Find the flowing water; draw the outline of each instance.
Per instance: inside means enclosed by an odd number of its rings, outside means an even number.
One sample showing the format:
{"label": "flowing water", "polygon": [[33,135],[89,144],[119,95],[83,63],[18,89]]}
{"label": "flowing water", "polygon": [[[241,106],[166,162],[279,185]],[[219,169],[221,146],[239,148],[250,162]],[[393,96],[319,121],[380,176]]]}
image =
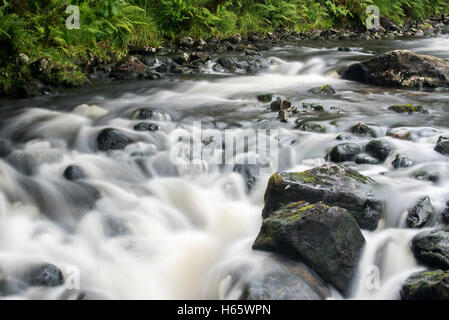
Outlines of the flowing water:
{"label": "flowing water", "polygon": [[[80,286],[85,297],[127,299],[222,299],[239,297],[244,279],[259,272],[262,265],[269,264],[272,258],[269,254],[251,251],[251,246],[260,229],[264,190],[270,174],[277,170],[304,170],[324,163],[327,152],[338,143],[336,136],[362,121],[375,128],[376,134],[392,144],[394,151],[383,165],[349,165],[379,182],[379,195],[386,203],[383,219],[375,232],[363,231],[367,242],[353,286],[352,299],[398,299],[401,284],[411,273],[424,268],[417,264],[410,249],[410,240],[417,232],[405,227],[405,210],[422,195],[429,195],[438,214],[449,198],[449,164],[447,157],[432,151],[438,137],[449,133],[449,91],[416,91],[389,89],[355,83],[339,79],[337,72],[341,67],[373,56],[362,51],[384,52],[393,49],[407,49],[449,58],[449,36],[442,35],[436,38],[345,42],[306,42],[290,43],[262,53],[270,62],[270,69],[254,76],[238,74],[218,74],[210,69],[202,76],[179,76],[170,80],[103,83],[57,95],[1,103],[1,138],[12,140],[14,151],[5,159],[0,159],[0,270],[3,277],[19,277],[34,263],[53,263],[69,277],[79,271]],[[278,162],[263,169],[249,193],[244,176],[233,170],[232,160],[257,157],[254,140],[227,156],[228,165],[215,164],[214,157],[199,160],[187,152],[173,161],[172,155],[181,137],[192,137],[199,133],[202,144],[220,145],[209,137],[225,132],[240,141],[253,129],[259,129],[269,141],[278,143]],[[302,102],[315,102],[325,106],[325,112],[304,112],[297,117],[324,125],[326,133],[305,132],[297,129],[294,119],[285,124],[276,119],[277,113],[267,111],[268,104],[257,101],[256,95],[273,93],[290,100],[301,109]],[[96,151],[95,140],[98,133],[105,127],[119,128],[135,141],[124,150],[105,153]],[[154,132],[134,131],[133,111],[144,106],[163,110],[156,120],[161,130]],[[52,288],[30,288],[10,298],[62,299],[76,297],[75,291],[61,287]],[[400,115],[387,110],[389,105],[405,103],[424,105],[430,114]],[[66,167],[73,164],[81,166],[87,178],[77,182],[65,180],[62,174]],[[337,95],[325,98],[308,94],[307,89],[329,83],[337,90]],[[390,164],[397,152],[413,159],[415,165],[409,168],[394,170]],[[411,130],[410,141],[392,138],[385,133],[391,128]],[[423,169],[439,174],[438,182],[415,179],[413,173]],[[346,52],[337,51],[340,45],[364,50]],[[358,137],[362,143],[369,138]]]}

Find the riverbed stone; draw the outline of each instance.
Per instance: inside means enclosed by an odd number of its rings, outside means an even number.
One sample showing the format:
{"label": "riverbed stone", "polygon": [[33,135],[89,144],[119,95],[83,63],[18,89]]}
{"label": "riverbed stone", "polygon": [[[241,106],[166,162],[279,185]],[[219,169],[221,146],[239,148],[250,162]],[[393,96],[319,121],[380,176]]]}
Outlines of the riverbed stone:
{"label": "riverbed stone", "polygon": [[32,267],[28,274],[25,277],[26,282],[32,286],[36,286],[53,287],[63,285],[64,281],[64,276],[60,269],[54,265],[50,264],[44,264]]}
{"label": "riverbed stone", "polygon": [[367,136],[376,137],[376,133],[375,132],[371,127],[364,123],[358,123],[358,124],[352,127],[351,127],[350,131],[355,134],[362,136]]}
{"label": "riverbed stone", "polygon": [[270,105],[270,110],[274,112],[278,112],[284,110],[286,110],[292,107],[292,103],[290,101],[286,100],[275,100],[277,101],[273,101]]}
{"label": "riverbed stone", "polygon": [[372,156],[379,160],[379,161],[384,162],[389,155],[392,151],[393,149],[391,145],[391,144],[384,140],[379,140],[375,139],[377,140],[371,140],[365,147],[365,151]]}
{"label": "riverbed stone", "polygon": [[333,147],[328,155],[329,160],[333,162],[340,162],[353,161],[360,152],[362,152],[362,149],[360,145],[356,143],[352,142],[346,142],[348,143],[343,143]]}
{"label": "riverbed stone", "polygon": [[139,77],[144,75],[147,70],[147,66],[136,57],[134,56],[128,56],[123,60],[115,65],[112,69],[112,72],[110,73],[110,77],[118,79],[130,79]]}
{"label": "riverbed stone", "polygon": [[410,114],[417,113],[428,114],[428,112],[425,108],[421,106],[417,106],[410,104],[404,104],[402,105],[395,105],[388,107],[388,110],[394,111],[394,112],[402,114]]}
{"label": "riverbed stone", "polygon": [[386,53],[363,62],[353,64],[342,74],[342,78],[344,79],[382,86],[402,88],[426,88],[449,87],[449,61],[444,59],[428,55],[417,54],[407,50],[394,50]]}
{"label": "riverbed stone", "polygon": [[413,165],[413,161],[411,160],[405,156],[398,154],[397,154],[395,158],[391,163],[394,169],[405,168],[410,167]]}
{"label": "riverbed stone", "polygon": [[101,131],[97,137],[97,148],[99,151],[118,150],[124,150],[127,145],[133,143],[124,133],[119,130],[111,128],[106,128]]}
{"label": "riverbed stone", "polygon": [[430,267],[445,270],[449,270],[449,229],[445,228],[440,228],[433,230],[427,230],[420,233],[413,238],[412,243],[412,249],[418,262],[426,265]]}
{"label": "riverbed stone", "polygon": [[449,300],[449,271],[435,270],[433,271],[425,271],[416,273],[412,275],[407,279],[400,292],[401,300]]}
{"label": "riverbed stone", "polygon": [[272,212],[270,216],[263,220],[260,232],[253,245],[253,249],[266,251],[287,256],[293,259],[304,262],[319,274],[322,278],[344,294],[348,293],[353,275],[365,240],[353,216],[346,210],[337,206],[331,207],[321,202],[313,204],[303,201],[288,203],[277,211]]}
{"label": "riverbed stone", "polygon": [[78,166],[74,165],[70,165],[64,170],[63,175],[65,179],[72,181],[76,180],[83,179],[85,178],[85,174],[82,168]]}
{"label": "riverbed stone", "polygon": [[440,137],[435,147],[434,148],[435,151],[441,154],[445,155],[449,155],[449,139],[448,139],[444,137]]}
{"label": "riverbed stone", "polygon": [[419,228],[424,227],[433,215],[434,211],[430,198],[426,196],[416,202],[416,203],[412,208],[408,210],[407,223],[410,228]]}
{"label": "riverbed stone", "polygon": [[317,95],[322,95],[327,96],[334,95],[336,94],[336,90],[330,85],[327,84],[319,87],[315,87],[311,89],[308,90],[309,93]]}
{"label": "riverbed stone", "polygon": [[277,259],[262,266],[262,271],[256,275],[251,277],[244,285],[244,290],[239,300],[322,300],[332,295],[325,283],[318,274],[303,263],[287,259]]}
{"label": "riverbed stone", "polygon": [[361,174],[357,171],[342,165],[334,164],[325,164],[325,165],[301,172],[293,172],[275,173],[270,177],[264,198],[265,204],[263,211],[263,217],[266,218],[270,216],[272,212],[278,209],[288,203],[301,200],[316,203],[322,201],[328,205],[333,206],[338,206],[347,210],[353,215],[361,228],[372,230],[376,229],[379,220],[383,209],[383,203],[376,196],[374,192],[377,185],[374,180]]}

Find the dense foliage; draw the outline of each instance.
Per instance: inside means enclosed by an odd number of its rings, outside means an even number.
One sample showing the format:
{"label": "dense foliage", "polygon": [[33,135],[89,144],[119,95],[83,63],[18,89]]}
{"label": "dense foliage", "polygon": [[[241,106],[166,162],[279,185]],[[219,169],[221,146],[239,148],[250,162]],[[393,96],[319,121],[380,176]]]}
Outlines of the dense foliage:
{"label": "dense foliage", "polygon": [[[32,61],[46,56],[56,68],[46,68],[45,82],[69,85],[77,85],[86,81],[85,75],[77,68],[88,63],[87,49],[101,62],[115,61],[125,55],[130,47],[151,45],[155,46],[183,35],[197,37],[220,36],[238,32],[245,33],[253,31],[264,32],[281,27],[299,30],[346,26],[350,25],[355,27],[363,25],[365,18],[365,10],[368,5],[374,4],[379,6],[382,14],[401,22],[404,17],[420,19],[449,11],[449,3],[445,0],[0,0],[0,89],[9,90],[14,81],[30,79],[29,70],[17,63],[18,53],[25,53]],[[65,10],[69,4],[80,6],[80,29],[66,29],[65,22],[69,14]]]}

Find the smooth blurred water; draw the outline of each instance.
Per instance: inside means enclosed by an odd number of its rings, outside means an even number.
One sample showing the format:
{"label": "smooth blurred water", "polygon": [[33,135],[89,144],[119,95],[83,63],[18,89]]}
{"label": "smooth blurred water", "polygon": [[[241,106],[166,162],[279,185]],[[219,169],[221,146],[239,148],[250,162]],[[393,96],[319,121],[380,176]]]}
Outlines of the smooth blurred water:
{"label": "smooth blurred water", "polygon": [[[109,83],[70,91],[60,95],[2,102],[0,136],[13,142],[15,150],[8,160],[0,159],[0,270],[7,276],[21,275],[33,262],[53,263],[66,273],[74,266],[79,267],[81,287],[94,297],[125,299],[213,299],[239,298],[244,281],[272,259],[270,255],[252,251],[251,246],[260,228],[264,193],[269,174],[277,170],[304,170],[324,163],[327,152],[339,142],[335,137],[361,121],[373,126],[378,134],[393,145],[394,151],[383,165],[349,165],[379,182],[378,196],[386,202],[384,217],[376,231],[364,231],[367,243],[354,284],[352,299],[396,299],[402,281],[419,268],[409,247],[411,239],[417,232],[405,228],[404,213],[420,196],[429,195],[438,214],[449,198],[448,159],[432,150],[439,136],[448,133],[449,92],[443,90],[431,92],[380,88],[339,79],[337,72],[340,67],[371,57],[367,53],[337,51],[339,46],[349,46],[379,53],[401,48],[449,58],[449,36],[428,39],[331,42],[307,42],[291,43],[262,53],[272,62],[269,70],[255,76],[212,73],[193,77],[180,76],[171,80]],[[246,129],[278,129],[270,138],[279,142],[278,166],[257,177],[256,184],[249,194],[243,176],[233,170],[233,165],[221,166],[209,161],[195,161],[186,155],[177,164],[170,160],[170,154],[181,136],[192,137],[195,121],[202,121],[202,141],[225,130],[239,140],[244,138]],[[325,106],[325,113],[304,112],[297,117],[322,124],[327,133],[304,132],[297,129],[294,121],[283,123],[276,119],[277,113],[267,111],[268,105],[257,101],[256,95],[271,92],[289,100],[301,110],[302,102],[315,102]],[[105,127],[113,127],[121,130],[137,142],[120,151],[108,153],[95,152],[96,135]],[[132,112],[141,107],[157,108],[170,115],[156,121],[162,130],[155,132],[137,132],[132,127],[139,121],[131,119]],[[71,291],[59,288],[33,288],[14,298],[71,298]],[[404,103],[424,105],[429,115],[399,115],[387,110],[390,105]],[[72,163],[82,167],[88,178],[80,182],[66,181],[61,173]],[[329,83],[337,90],[337,95],[326,98],[310,95],[307,89]],[[408,156],[416,164],[410,168],[393,170],[391,163],[397,153]],[[414,179],[413,173],[422,169],[438,172],[440,179],[437,183]],[[385,135],[392,128],[411,130],[411,141],[396,139]],[[371,289],[366,284],[372,265],[379,267],[379,288]],[[240,149],[233,159],[256,154],[255,145],[250,143],[247,149]],[[360,143],[368,141],[369,137],[358,137]]]}

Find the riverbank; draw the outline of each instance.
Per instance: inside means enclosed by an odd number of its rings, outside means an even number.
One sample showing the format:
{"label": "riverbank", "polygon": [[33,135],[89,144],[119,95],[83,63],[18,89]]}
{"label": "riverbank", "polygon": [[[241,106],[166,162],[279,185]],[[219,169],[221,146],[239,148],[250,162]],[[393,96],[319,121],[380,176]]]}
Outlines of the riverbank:
{"label": "riverbank", "polygon": [[[191,37],[183,37],[161,46],[155,47],[147,46],[130,48],[127,55],[117,61],[103,62],[87,49],[85,54],[87,62],[81,62],[70,72],[50,58],[43,57],[32,61],[27,55],[22,53],[17,56],[16,60],[23,73],[28,74],[28,78],[17,80],[9,90],[0,86],[1,95],[13,98],[22,98],[59,92],[67,88],[91,85],[92,81],[133,79],[140,80],[150,80],[159,79],[181,74],[196,74],[208,71],[211,67],[214,72],[232,72],[252,74],[265,70],[270,62],[260,58],[260,52],[289,41],[308,40],[316,41],[333,40],[357,40],[390,39],[405,37],[430,37],[440,34],[449,23],[449,19],[430,19],[420,22],[410,20],[399,26],[389,19],[381,19],[381,28],[377,30],[357,30],[337,29],[315,30],[304,32],[291,31],[286,29],[278,29],[272,32],[260,33],[253,32],[246,35],[234,34],[232,36],[220,38],[213,36],[206,39],[195,39]],[[66,73],[71,80],[63,79],[57,79],[51,76],[59,73]],[[237,57],[227,58],[228,54],[233,54]],[[339,50],[352,50],[342,46]],[[213,55],[219,57],[212,60]]]}

